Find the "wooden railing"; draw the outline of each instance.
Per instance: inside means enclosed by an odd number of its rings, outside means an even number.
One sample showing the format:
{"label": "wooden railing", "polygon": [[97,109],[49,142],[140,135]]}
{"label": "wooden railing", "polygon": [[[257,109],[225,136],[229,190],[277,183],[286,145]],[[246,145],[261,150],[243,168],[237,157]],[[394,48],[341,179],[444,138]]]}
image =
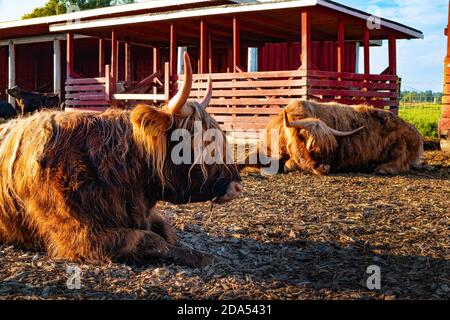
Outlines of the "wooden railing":
{"label": "wooden railing", "polygon": [[341,73],[322,71],[308,71],[308,98],[319,101],[326,102],[334,101],[349,105],[364,104],[379,108],[389,107],[392,109],[398,109],[399,102],[398,101],[398,77],[391,75],[367,75],[347,73]]}
{"label": "wooden railing", "polygon": [[[213,81],[213,98],[208,110],[221,125],[224,130],[234,132],[239,131],[263,129],[276,114],[292,100],[307,98],[313,100],[326,102],[333,101],[351,105],[362,104],[380,108],[390,107],[395,110],[398,106],[398,77],[390,75],[369,75],[316,71],[295,70],[297,71],[290,71],[212,74],[193,75],[194,80],[191,98],[200,99],[204,96],[207,86],[207,80],[210,75]],[[177,76],[172,79],[173,81],[180,80],[175,87],[177,89],[185,76]]]}
{"label": "wooden railing", "polygon": [[[101,111],[107,108],[111,104],[110,97],[110,92],[111,88],[110,77],[101,77],[97,78],[85,78],[69,79],[66,81],[65,92],[65,103],[67,111],[81,109],[84,111]],[[109,70],[111,69],[107,65],[105,69],[105,74],[110,74]]]}
{"label": "wooden railing", "polygon": [[[207,86],[207,80],[210,75],[213,81],[213,97],[208,110],[221,125],[224,130],[229,131],[239,131],[255,129],[263,129],[270,121],[272,117],[280,112],[284,106],[294,99],[306,98],[306,80],[304,71],[278,71],[274,72],[236,73],[210,74],[194,75],[193,88],[191,92],[191,98],[196,99],[200,99],[205,95]],[[183,80],[185,76],[176,76],[174,80]]]}

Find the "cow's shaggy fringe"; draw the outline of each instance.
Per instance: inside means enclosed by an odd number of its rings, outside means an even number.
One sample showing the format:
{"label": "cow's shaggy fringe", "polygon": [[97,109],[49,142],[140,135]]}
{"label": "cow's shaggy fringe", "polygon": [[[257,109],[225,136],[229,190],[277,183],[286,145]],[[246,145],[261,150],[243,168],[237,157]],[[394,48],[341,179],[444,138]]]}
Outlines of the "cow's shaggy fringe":
{"label": "cow's shaggy fringe", "polygon": [[[139,105],[131,112],[123,110],[111,109],[101,114],[67,113],[56,111],[40,112],[25,118],[14,120],[0,126],[0,242],[7,242],[47,250],[51,256],[74,260],[108,261],[117,257],[129,258],[143,254],[141,248],[156,248],[151,254],[182,257],[181,249],[172,248],[169,255],[167,248],[174,243],[172,232],[163,218],[153,212],[156,202],[165,197],[164,187],[172,188],[174,196],[169,195],[173,200],[182,185],[171,186],[184,179],[184,169],[175,167],[168,158],[170,133],[175,129],[184,129],[194,134],[195,122],[202,124],[203,130],[214,129],[220,130],[219,125],[195,102],[188,102],[195,112],[189,117],[174,116],[165,110]],[[233,175],[224,173],[233,171],[230,165],[218,164],[216,170],[200,161],[204,183],[211,176],[229,181]],[[191,193],[201,191],[181,190],[190,197]],[[205,197],[213,196],[212,191],[208,189]],[[202,139],[204,147],[210,143]],[[162,237],[169,243],[161,242]]]}
{"label": "cow's shaggy fringe", "polygon": [[[398,117],[386,110],[375,109],[365,105],[349,106],[336,103],[320,103],[309,101],[300,100],[291,102],[285,110],[289,117],[290,121],[304,120],[310,123],[307,129],[286,128],[284,124],[284,115],[280,114],[271,121],[266,129],[266,137],[273,131],[278,131],[280,137],[279,150],[272,150],[269,144],[267,155],[280,158],[288,162],[288,170],[298,169],[315,171],[322,164],[331,166],[331,172],[364,171],[371,171],[374,167],[376,172],[392,174],[406,172],[420,164],[423,154],[423,140],[418,130]],[[342,131],[352,131],[360,127],[365,128],[354,135],[336,138],[326,126]]]}

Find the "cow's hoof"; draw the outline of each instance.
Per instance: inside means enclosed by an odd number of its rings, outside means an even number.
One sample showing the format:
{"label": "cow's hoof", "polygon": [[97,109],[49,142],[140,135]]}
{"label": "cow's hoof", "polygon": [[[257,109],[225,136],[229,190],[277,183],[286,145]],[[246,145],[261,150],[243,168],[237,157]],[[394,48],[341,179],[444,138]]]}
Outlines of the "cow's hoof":
{"label": "cow's hoof", "polygon": [[169,259],[178,264],[183,265],[194,268],[198,268],[203,267],[209,264],[214,260],[214,256],[209,254],[194,250],[177,247],[170,247],[170,255]]}

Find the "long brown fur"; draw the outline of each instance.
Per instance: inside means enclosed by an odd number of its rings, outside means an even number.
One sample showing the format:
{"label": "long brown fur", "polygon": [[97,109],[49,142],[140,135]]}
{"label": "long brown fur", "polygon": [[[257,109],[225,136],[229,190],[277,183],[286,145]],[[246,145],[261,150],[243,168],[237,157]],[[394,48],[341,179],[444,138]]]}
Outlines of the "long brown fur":
{"label": "long brown fur", "polygon": [[[217,197],[224,187],[215,189],[215,182],[221,179],[223,185],[241,179],[233,166],[175,166],[170,162],[170,131],[179,128],[193,129],[194,120],[202,121],[204,128],[219,128],[218,124],[203,110],[193,102],[194,113],[191,117],[183,118],[143,105],[137,106],[132,113],[122,110],[113,110],[100,114],[49,112],[41,112],[26,118],[14,120],[0,126],[0,241],[19,245],[25,247],[45,250],[53,257],[71,260],[103,261],[120,260],[136,262],[145,262],[154,257],[189,265],[202,265],[205,261],[205,255],[176,247],[174,234],[169,225],[162,216],[156,213],[154,208],[159,199],[179,204],[191,201],[204,201]],[[196,183],[188,183],[191,170],[201,173],[191,179]]]}
{"label": "long brown fur", "polygon": [[[283,113],[274,118],[266,129],[268,149],[266,155],[282,159],[285,171],[305,170],[318,174],[326,174],[330,172],[351,172],[355,171],[370,172],[374,171],[383,174],[396,174],[406,172],[419,164],[423,151],[423,140],[417,129],[390,112],[365,106],[350,106],[333,103],[321,103],[306,101],[295,101],[288,105],[285,111],[291,121],[307,119],[318,124],[307,129],[291,128],[285,128]],[[365,127],[362,131],[347,137],[335,137],[325,126],[341,131],[351,131],[360,127]],[[279,148],[271,148],[270,136],[273,129],[280,136]]]}

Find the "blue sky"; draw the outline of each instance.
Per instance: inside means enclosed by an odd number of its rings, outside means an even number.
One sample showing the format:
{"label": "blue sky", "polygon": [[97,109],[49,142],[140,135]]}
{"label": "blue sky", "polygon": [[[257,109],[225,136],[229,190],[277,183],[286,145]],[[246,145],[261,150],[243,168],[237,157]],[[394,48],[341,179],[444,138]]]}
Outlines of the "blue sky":
{"label": "blue sky", "polygon": [[[376,14],[389,19],[394,20],[423,31],[425,35],[425,40],[403,40],[398,42],[398,72],[402,79],[403,89],[410,89],[442,91],[443,61],[445,56],[446,38],[443,31],[447,23],[447,14],[448,0],[334,0],[343,4]],[[16,1],[6,0],[0,0],[0,21],[19,19],[22,15],[43,4],[47,0],[20,0]],[[380,72],[385,69],[388,63],[387,47],[385,43],[383,48],[372,49],[372,72]]]}

